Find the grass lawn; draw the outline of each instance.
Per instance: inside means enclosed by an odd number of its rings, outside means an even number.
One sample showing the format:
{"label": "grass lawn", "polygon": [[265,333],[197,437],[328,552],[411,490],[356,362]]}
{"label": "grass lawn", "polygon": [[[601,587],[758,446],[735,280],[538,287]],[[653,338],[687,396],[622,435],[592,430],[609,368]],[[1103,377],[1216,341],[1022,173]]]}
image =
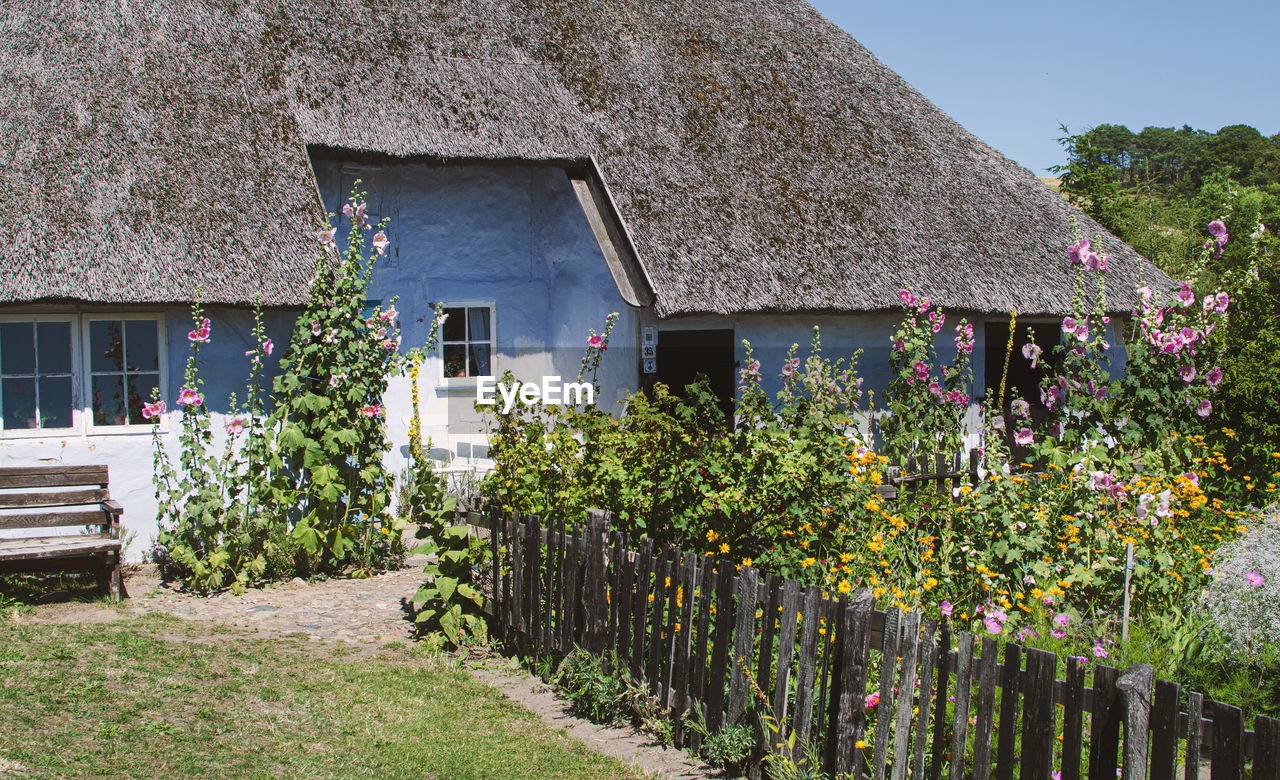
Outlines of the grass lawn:
{"label": "grass lawn", "polygon": [[318,647],[303,639],[265,639],[158,615],[87,624],[16,624],[0,613],[0,776],[71,777],[276,777],[617,778],[638,777],[635,772],[555,732],[493,690],[475,682],[448,657],[429,657],[411,648]]}

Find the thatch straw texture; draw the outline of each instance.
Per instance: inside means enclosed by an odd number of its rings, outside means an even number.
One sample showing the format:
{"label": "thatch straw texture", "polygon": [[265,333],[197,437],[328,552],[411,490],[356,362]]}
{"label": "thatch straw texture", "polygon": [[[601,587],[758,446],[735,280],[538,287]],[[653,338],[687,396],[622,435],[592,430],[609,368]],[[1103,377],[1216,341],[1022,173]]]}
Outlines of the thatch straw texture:
{"label": "thatch straw texture", "polygon": [[[4,157],[0,172],[9,207],[0,225],[0,302],[64,299],[117,303],[188,301],[246,303],[258,292],[270,306],[302,301],[321,215],[307,145],[442,161],[597,160],[655,290],[658,314],[875,310],[893,307],[899,287],[911,285],[952,308],[983,312],[1062,313],[1070,301],[1071,279],[1065,252],[1071,208],[1032,175],[972,136],[802,0],[468,0],[333,2],[20,0],[8,3],[0,31],[0,128]],[[1126,246],[1110,239],[1114,308],[1128,308],[1138,277],[1159,284],[1168,280]],[[1081,216],[1086,234],[1100,229]]]}

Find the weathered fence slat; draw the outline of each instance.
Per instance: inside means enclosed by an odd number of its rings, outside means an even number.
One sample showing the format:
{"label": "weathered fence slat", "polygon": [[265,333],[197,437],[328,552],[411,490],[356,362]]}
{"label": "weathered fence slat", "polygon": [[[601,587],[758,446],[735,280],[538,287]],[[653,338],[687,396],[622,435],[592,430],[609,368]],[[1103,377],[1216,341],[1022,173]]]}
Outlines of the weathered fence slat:
{"label": "weathered fence slat", "polygon": [[683,591],[683,602],[680,608],[678,623],[679,630],[672,633],[678,635],[674,659],[672,708],[675,719],[675,730],[674,734],[678,744],[682,744],[684,735],[683,724],[689,698],[689,679],[692,632],[696,606],[695,593],[697,589],[698,565],[697,554],[688,551],[684,556],[680,573],[680,580]]}
{"label": "weathered fence slat", "polygon": [[946,745],[949,676],[951,667],[951,627],[949,622],[943,622],[941,629],[937,667],[937,683],[935,687],[934,728],[932,743],[932,758],[929,771],[929,780],[940,780]]}
{"label": "weathered fence slat", "polygon": [[634,595],[633,620],[631,670],[632,677],[637,682],[642,680],[645,666],[646,620],[649,610],[649,598],[653,574],[653,542],[649,537],[642,538],[641,550],[637,563],[636,575],[637,581]]}
{"label": "weathered fence slat", "polygon": [[663,635],[663,622],[668,586],[670,579],[670,548],[661,554],[654,566],[655,578],[651,602],[649,606],[650,616],[648,655],[646,673],[651,693],[665,702],[665,692],[663,688],[663,669],[668,660],[666,653],[667,645]]}
{"label": "weathered fence slat", "polygon": [[999,780],[1012,780],[1015,760],[1015,748],[1019,712],[1021,669],[1021,646],[1015,643],[1008,643],[1005,647],[1004,663],[1001,669],[1000,684],[1001,690],[998,723],[998,738],[996,754],[995,777]]}
{"label": "weathered fence slat", "polygon": [[607,625],[608,619],[606,561],[605,553],[607,542],[607,519],[603,511],[588,509],[588,520],[583,532],[582,552],[584,559],[583,580],[583,644],[590,653],[604,655]]}
{"label": "weathered fence slat", "polygon": [[522,544],[523,526],[518,517],[513,517],[511,522],[512,560],[513,613],[511,623],[513,628],[519,632],[523,632],[527,629],[524,594],[524,576],[523,557],[524,545]]}
{"label": "weathered fence slat", "polygon": [[994,723],[998,642],[993,636],[983,637],[981,655],[978,666],[978,694],[976,703],[974,723],[973,773],[974,780],[989,780],[992,766],[991,753]]}
{"label": "weathered fence slat", "polygon": [[932,619],[925,619],[923,633],[919,646],[918,654],[920,667],[919,672],[918,712],[914,739],[911,778],[923,778],[925,769],[925,756],[928,745],[928,732],[932,701],[934,676],[939,650],[935,643],[936,625]]}
{"label": "weathered fence slat", "polygon": [[736,600],[736,622],[733,655],[731,662],[729,709],[729,723],[735,725],[742,723],[750,694],[748,681],[751,677],[755,635],[755,617],[758,592],[758,572],[754,567],[743,566],[738,581]]}
{"label": "weathered fence slat", "polygon": [[1057,654],[1037,649],[1032,649],[1027,652],[1026,682],[1024,686],[1024,709],[1022,730],[1020,779],[1025,780],[1039,780],[1050,775],[1052,767],[1055,724],[1054,694]]}
{"label": "weathered fence slat", "polygon": [[1255,735],[1253,759],[1253,778],[1280,778],[1280,720],[1261,715],[1257,715],[1255,719]]}
{"label": "weathered fence slat", "polygon": [[711,662],[706,683],[706,723],[709,732],[718,731],[724,722],[726,673],[730,649],[734,614],[732,604],[734,581],[732,564],[721,559],[717,564],[717,587],[715,595],[715,619]]}
{"label": "weathered fence slat", "polygon": [[579,623],[578,618],[581,602],[581,592],[579,588],[579,571],[581,559],[581,534],[568,534],[566,550],[566,566],[567,572],[565,610],[566,638],[566,647],[571,650],[579,641]]}
{"label": "weathered fence slat", "polygon": [[553,643],[559,653],[564,654],[570,650],[566,643],[564,628],[564,617],[566,597],[566,546],[565,523],[564,519],[557,519],[552,526],[556,540],[554,580],[555,578],[553,609],[551,632],[553,636]]}
{"label": "weathered fence slat", "polygon": [[1125,735],[1122,768],[1123,780],[1146,780],[1150,715],[1154,678],[1154,666],[1140,663],[1133,665],[1120,676],[1115,685],[1123,697],[1124,712],[1123,717]]}
{"label": "weathered fence slat", "polygon": [[776,726],[780,729],[774,736],[774,745],[785,736],[781,730],[787,719],[788,696],[794,655],[798,616],[800,605],[800,583],[792,579],[786,579],[783,587],[782,608],[779,625],[779,650],[772,708]]}
{"label": "weathered fence slat", "polygon": [[619,591],[613,596],[618,604],[618,622],[617,651],[622,660],[630,665],[633,650],[632,635],[633,590],[636,578],[635,572],[637,563],[627,551],[625,535],[622,555],[615,559],[615,565],[621,572]]}
{"label": "weathered fence slat", "polygon": [[1179,709],[1180,687],[1178,683],[1160,680],[1155,682],[1155,697],[1151,713],[1152,727],[1152,742],[1150,768],[1150,777],[1154,780],[1175,780],[1175,773],[1178,743],[1178,734],[1177,729]]}
{"label": "weathered fence slat", "polygon": [[[714,559],[710,556],[705,556],[702,561],[700,575],[698,612],[695,645],[692,655],[691,665],[693,670],[693,676],[691,697],[697,700],[700,708],[705,702],[705,682],[707,677],[709,658],[711,619],[711,607],[717,583]],[[695,735],[695,745],[700,741],[700,737]]]}
{"label": "weathered fence slat", "polygon": [[681,567],[683,556],[682,548],[676,547],[671,551],[667,569],[667,597],[666,616],[663,622],[663,655],[659,675],[660,679],[661,699],[664,706],[669,706],[672,698],[671,689],[674,672],[677,632],[675,628],[679,620],[679,604],[681,600]]}
{"label": "weathered fence slat", "polygon": [[911,612],[903,615],[899,651],[902,657],[896,722],[894,736],[894,757],[890,777],[894,780],[905,780],[910,762],[911,754],[909,750],[910,730],[913,714],[913,700],[916,680],[920,619],[919,613]]}
{"label": "weathered fence slat", "polygon": [[1119,745],[1119,731],[1122,718],[1115,685],[1117,669],[1100,664],[1094,669],[1090,745],[1089,780],[1115,780]]}
{"label": "weathered fence slat", "polygon": [[760,691],[767,694],[772,688],[772,665],[771,661],[775,656],[775,642],[782,596],[782,590],[779,577],[775,574],[768,574],[765,578],[763,585],[764,596],[761,600],[762,616],[761,622],[760,661],[757,673],[756,684]]}
{"label": "weathered fence slat", "polygon": [[1185,778],[1198,778],[1201,752],[1203,728],[1203,695],[1197,692],[1190,692],[1188,696],[1188,731],[1185,760]]}
{"label": "weathered fence slat", "polygon": [[967,632],[961,632],[957,638],[958,648],[956,658],[956,682],[955,703],[952,722],[953,732],[951,748],[950,775],[951,780],[964,780],[966,767],[965,756],[968,738],[969,718],[969,708],[972,689],[972,661],[974,645],[974,636]]}
{"label": "weathered fence slat", "polygon": [[619,655],[619,626],[622,600],[620,596],[622,589],[622,581],[626,551],[625,538],[621,532],[613,532],[613,547],[610,556],[611,565],[607,570],[608,593],[607,598],[608,611],[607,642],[608,657],[611,664]]}
{"label": "weathered fence slat", "polygon": [[1085,671],[1080,659],[1070,656],[1067,665],[1064,696],[1062,780],[1079,780],[1081,765],[1083,738],[1083,722],[1085,679]]}
{"label": "weathered fence slat", "polygon": [[[545,539],[546,552],[544,558],[543,584],[542,588],[545,606],[540,614],[541,641],[544,655],[550,657],[557,649],[554,641],[553,622],[556,576],[556,549],[554,537],[555,521],[549,519],[538,541]],[[549,681],[550,675],[549,663],[543,670],[543,682]]]}
{"label": "weathered fence slat", "polygon": [[[853,593],[841,616],[839,672],[835,695],[839,697],[838,714],[833,732],[833,739],[836,745],[834,771],[836,775],[853,773],[855,777],[861,776],[862,748],[858,746],[865,732],[865,701],[864,696],[867,674],[867,660],[871,618],[874,600],[869,590],[861,589]],[[784,638],[783,647],[788,644]]]}
{"label": "weathered fence slat", "polygon": [[792,727],[796,735],[797,754],[801,752],[809,738],[813,712],[813,697],[816,672],[816,654],[820,612],[821,590],[817,585],[809,585],[806,591],[801,614],[801,633],[800,652],[797,676],[795,711]]}
{"label": "weathered fence slat", "polygon": [[896,661],[900,636],[902,612],[894,607],[887,610],[883,630],[881,671],[878,703],[876,709],[876,730],[872,763],[870,777],[874,780],[880,780],[884,777],[890,738],[892,731],[892,718],[894,699],[894,682],[897,665]]}
{"label": "weathered fence slat", "polygon": [[1242,780],[1244,760],[1243,720],[1240,708],[1214,701],[1211,707],[1213,728],[1211,780]]}
{"label": "weathered fence slat", "polygon": [[504,625],[504,616],[505,602],[502,596],[502,564],[504,547],[498,510],[495,506],[489,510],[490,526],[490,538],[492,550],[491,559],[491,573],[492,613],[496,621],[496,627],[500,632]]}
{"label": "weathered fence slat", "polygon": [[532,650],[530,662],[532,668],[536,669],[537,660],[545,650],[541,642],[542,627],[541,585],[543,572],[541,562],[541,530],[540,517],[531,514],[526,523],[526,568],[528,572],[528,631],[531,640]]}
{"label": "weathered fence slat", "polygon": [[840,605],[835,598],[823,598],[820,605],[820,626],[819,630],[820,664],[818,671],[818,693],[811,739],[815,745],[821,745],[826,737],[826,732],[829,721],[828,687],[834,650],[833,645],[836,635]]}

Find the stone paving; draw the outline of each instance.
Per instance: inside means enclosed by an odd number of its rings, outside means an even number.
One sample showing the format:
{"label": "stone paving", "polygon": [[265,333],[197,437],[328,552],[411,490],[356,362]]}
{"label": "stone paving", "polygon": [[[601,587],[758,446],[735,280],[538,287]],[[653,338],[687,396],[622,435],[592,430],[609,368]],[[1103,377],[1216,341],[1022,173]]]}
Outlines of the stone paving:
{"label": "stone paving", "polygon": [[314,640],[327,640],[356,643],[381,643],[412,638],[413,622],[406,605],[424,579],[423,568],[428,560],[426,556],[413,556],[405,563],[405,568],[364,579],[333,579],[312,583],[299,579],[262,588],[250,589],[240,596],[228,593],[205,597],[179,592],[162,585],[150,567],[144,567],[126,577],[126,588],[130,597],[124,601],[124,610],[131,614],[163,612],[186,618],[219,622],[272,634],[304,634]]}

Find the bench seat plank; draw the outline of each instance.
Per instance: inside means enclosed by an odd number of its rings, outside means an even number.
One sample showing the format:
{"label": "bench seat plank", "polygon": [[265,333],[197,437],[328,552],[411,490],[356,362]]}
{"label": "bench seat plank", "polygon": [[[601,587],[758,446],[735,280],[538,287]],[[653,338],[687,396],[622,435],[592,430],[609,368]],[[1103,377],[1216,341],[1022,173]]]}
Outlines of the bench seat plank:
{"label": "bench seat plank", "polygon": [[100,488],[64,490],[45,492],[17,493],[0,493],[0,508],[25,508],[48,507],[88,504],[97,504],[110,499],[108,490]]}
{"label": "bench seat plank", "polygon": [[104,508],[95,506],[91,509],[76,511],[71,511],[11,514],[0,513],[0,529],[69,527],[74,526],[103,526],[111,523],[111,515]]}
{"label": "bench seat plank", "polygon": [[110,534],[89,534],[73,536],[0,539],[0,561],[88,554],[89,553],[119,551],[124,543]]}
{"label": "bench seat plank", "polygon": [[108,480],[108,471],[106,466],[39,466],[37,467],[6,467],[0,470],[0,489],[63,487],[81,487],[87,485],[107,486]]}

